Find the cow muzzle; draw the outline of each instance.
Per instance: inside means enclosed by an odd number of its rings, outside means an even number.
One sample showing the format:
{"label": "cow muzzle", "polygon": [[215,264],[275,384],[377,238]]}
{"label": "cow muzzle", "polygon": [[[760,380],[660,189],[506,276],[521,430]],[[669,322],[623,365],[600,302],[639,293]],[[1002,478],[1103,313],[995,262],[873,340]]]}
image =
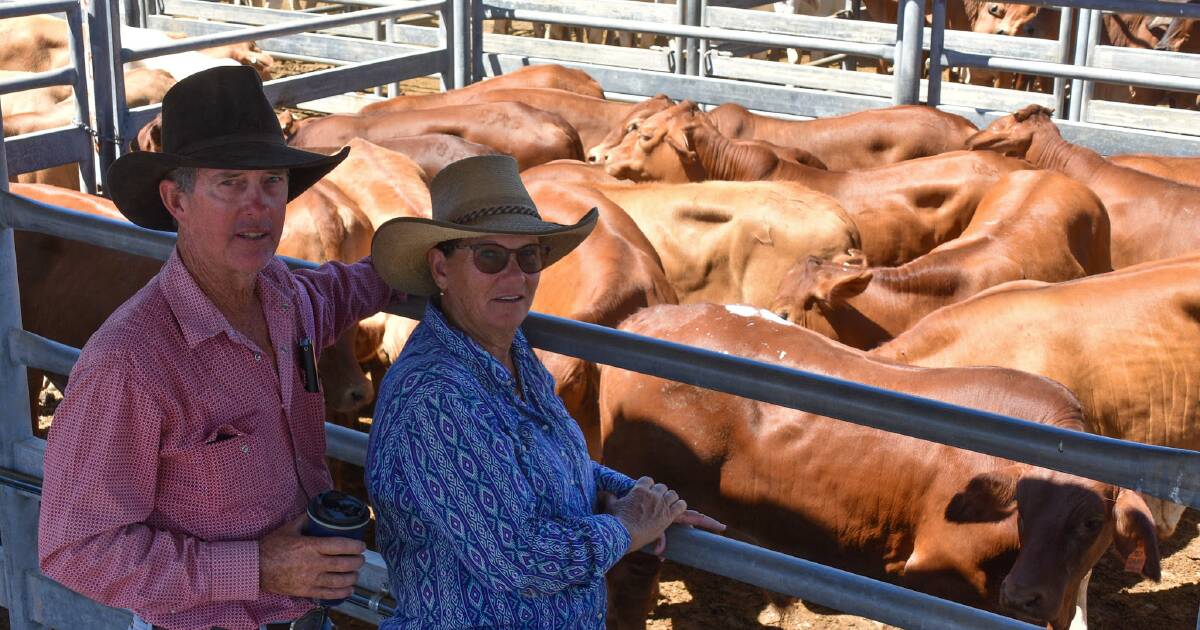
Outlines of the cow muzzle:
{"label": "cow muzzle", "polygon": [[1012,613],[1021,620],[1045,627],[1054,616],[1058,607],[1045,588],[1033,585],[1023,584],[1016,580],[1011,575],[1002,582],[1000,597],[1000,603],[1004,610]]}

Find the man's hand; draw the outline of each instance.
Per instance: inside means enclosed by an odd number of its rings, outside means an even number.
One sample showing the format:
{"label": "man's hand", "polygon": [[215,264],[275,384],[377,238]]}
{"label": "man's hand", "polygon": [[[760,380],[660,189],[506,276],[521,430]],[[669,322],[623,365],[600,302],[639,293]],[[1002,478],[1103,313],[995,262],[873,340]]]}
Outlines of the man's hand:
{"label": "man's hand", "polygon": [[352,592],[359,568],[364,564],[364,543],[355,539],[332,537],[327,538],[303,536],[300,532],[308,516],[303,515],[271,532],[259,541],[260,587],[262,591],[289,596],[333,600],[348,597]]}

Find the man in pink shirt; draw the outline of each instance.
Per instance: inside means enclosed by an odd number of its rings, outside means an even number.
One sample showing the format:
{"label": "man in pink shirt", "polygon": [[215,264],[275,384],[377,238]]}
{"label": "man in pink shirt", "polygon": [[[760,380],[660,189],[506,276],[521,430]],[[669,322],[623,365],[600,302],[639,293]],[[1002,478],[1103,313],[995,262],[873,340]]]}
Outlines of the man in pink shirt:
{"label": "man in pink shirt", "polygon": [[348,597],[363,561],[363,543],[348,538],[317,538],[300,535],[308,500],[332,485],[325,463],[324,404],[316,383],[305,381],[305,349],[330,346],[341,331],[398,299],[376,273],[369,258],[353,264],[328,263],[315,270],[291,272],[274,255],[282,232],[286,204],[343,161],[349,149],[327,156],[288,148],[256,72],[246,67],[220,67],[191,76],[175,85],[163,100],[163,153],[132,153],[117,160],[109,171],[110,192],[119,208],[133,223],[153,229],[178,231],[177,247],[158,275],[111,316],[84,347],[49,435],[39,535],[41,568],[48,576],[101,603],[135,611],[134,628],[162,627],[170,630],[284,628],[315,630],[331,627],[315,600]]}

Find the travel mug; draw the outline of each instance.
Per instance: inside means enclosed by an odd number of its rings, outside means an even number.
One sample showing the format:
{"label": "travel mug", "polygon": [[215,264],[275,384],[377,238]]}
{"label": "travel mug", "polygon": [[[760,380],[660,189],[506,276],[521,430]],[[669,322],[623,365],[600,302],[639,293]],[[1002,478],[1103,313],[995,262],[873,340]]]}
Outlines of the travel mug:
{"label": "travel mug", "polygon": [[[308,505],[307,512],[308,519],[302,530],[303,535],[321,537],[342,537],[362,540],[367,526],[370,522],[371,514],[369,506],[355,497],[336,490],[328,490],[312,498]],[[337,600],[319,600],[322,606],[335,606],[346,600],[344,598]]]}

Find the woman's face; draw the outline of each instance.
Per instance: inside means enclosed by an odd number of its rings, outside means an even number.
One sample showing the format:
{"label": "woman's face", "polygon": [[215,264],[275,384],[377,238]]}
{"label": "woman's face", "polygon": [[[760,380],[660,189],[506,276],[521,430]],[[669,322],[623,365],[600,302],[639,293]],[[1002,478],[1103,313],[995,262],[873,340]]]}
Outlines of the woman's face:
{"label": "woman's face", "polygon": [[487,274],[480,271],[473,262],[474,251],[464,246],[487,243],[514,249],[539,242],[536,236],[494,235],[460,240],[460,247],[447,256],[435,247],[428,254],[432,276],[443,294],[441,300],[442,309],[459,326],[480,341],[511,338],[529,312],[539,281],[540,273],[528,274],[519,269],[515,256],[510,255],[503,270],[494,274]]}

